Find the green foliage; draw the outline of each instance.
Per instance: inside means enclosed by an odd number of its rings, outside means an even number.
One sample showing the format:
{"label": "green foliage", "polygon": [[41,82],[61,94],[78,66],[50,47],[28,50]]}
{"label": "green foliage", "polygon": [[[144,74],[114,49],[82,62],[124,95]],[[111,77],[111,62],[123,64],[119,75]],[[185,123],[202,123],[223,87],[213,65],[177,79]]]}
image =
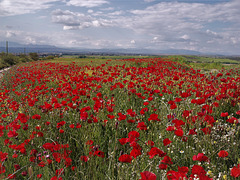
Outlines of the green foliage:
{"label": "green foliage", "polygon": [[19,57],[19,61],[22,62],[27,62],[31,61],[28,56],[24,54],[21,54],[17,57]]}
{"label": "green foliage", "polygon": [[15,56],[11,54],[7,54],[1,57],[1,58],[4,64],[6,64],[10,66],[17,64],[19,61],[19,59]]}
{"label": "green foliage", "polygon": [[199,68],[205,70],[210,70],[215,69],[219,70],[223,68],[225,66],[221,63],[219,62],[215,62],[213,63],[190,63],[190,65],[194,68]]}
{"label": "green foliage", "polygon": [[39,60],[39,55],[36,53],[29,53],[30,58],[35,61]]}
{"label": "green foliage", "polygon": [[189,64],[189,63],[185,57],[180,55],[175,55],[173,56],[168,56],[168,59],[169,57],[171,61],[177,62],[181,64]]}
{"label": "green foliage", "polygon": [[[157,60],[151,66],[150,61],[133,61],[129,62],[117,60],[110,61],[98,59],[81,59],[76,63],[72,63],[76,58],[60,58],[54,61],[62,60],[61,63],[33,62],[29,66],[20,67],[16,70],[11,69],[11,73],[5,79],[4,85],[7,91],[0,91],[1,95],[5,95],[1,102],[0,111],[8,115],[6,117],[2,116],[3,123],[8,128],[2,128],[4,132],[0,142],[1,151],[9,153],[8,158],[4,163],[6,174],[16,172],[17,179],[21,179],[21,171],[32,168],[33,179],[39,174],[43,174],[42,179],[49,179],[55,175],[57,169],[64,168],[63,179],[140,179],[140,171],[150,171],[156,174],[158,179],[166,179],[166,171],[171,170],[178,170],[178,167],[186,166],[189,168],[188,177],[193,165],[200,164],[207,171],[211,170],[215,178],[223,179],[222,175],[230,175],[230,169],[238,162],[239,154],[239,124],[231,124],[226,121],[228,117],[221,117],[221,112],[227,112],[232,116],[240,117],[236,113],[239,109],[238,98],[229,97],[218,100],[224,88],[217,89],[219,85],[229,87],[228,83],[222,83],[221,79],[231,77],[235,89],[228,89],[227,94],[232,96],[239,91],[239,82],[235,76],[240,75],[233,71],[231,75],[226,75],[225,70],[222,76],[209,78],[203,74],[192,71],[186,71],[186,67],[178,63],[165,61],[158,64]],[[133,130],[139,131],[140,136],[135,140],[141,147],[142,155],[132,159],[131,164],[119,162],[118,158],[123,154],[130,154],[133,147],[129,140],[124,146],[118,141],[122,138],[129,138],[128,133]],[[170,164],[167,170],[161,170],[157,167],[163,159],[158,156],[150,159],[148,153],[152,147],[146,143],[150,140],[156,142],[154,146],[166,152],[175,164]],[[16,132],[20,134],[16,137],[8,137],[8,133],[12,128],[12,121],[17,119],[18,113],[25,113],[29,118],[27,123],[18,122],[22,127]],[[194,90],[190,96],[182,98],[177,92],[185,92],[190,89],[196,90],[206,96],[211,86],[213,94],[205,99],[204,104],[194,104],[191,100],[198,100]],[[72,160],[72,166],[76,167],[75,171],[65,166],[63,158],[59,163],[53,157],[53,152],[66,155],[68,150],[72,151],[69,156]],[[184,137],[174,135],[176,129],[172,132],[166,130],[167,126],[172,126],[180,120],[188,125],[174,125],[184,131]],[[52,150],[43,148],[44,143],[62,144],[69,144],[67,150]],[[211,161],[193,162],[193,156],[203,152]],[[226,158],[221,158],[216,154],[223,149],[227,150],[230,155]],[[9,145],[4,144],[4,139],[11,139],[11,144],[18,145],[18,149],[9,149]],[[138,122],[145,122],[147,130],[137,130]],[[204,134],[201,129],[205,127],[212,127],[212,134]],[[104,158],[91,154],[98,149],[104,152]],[[205,123],[211,115],[217,122],[211,122],[213,127]],[[164,147],[163,141],[167,137],[173,142],[169,145]],[[17,163],[23,168],[18,172],[13,170],[13,166]],[[148,120],[152,114],[157,114],[160,120]],[[80,158],[84,155],[89,155],[89,162],[83,162]],[[18,152],[23,142],[27,153]],[[177,108],[171,110],[170,101],[175,101]],[[189,129],[196,129],[197,135],[189,135]],[[36,157],[30,153],[32,149],[38,150]],[[36,114],[42,115],[39,120],[32,117]],[[119,114],[126,115],[127,119],[121,120]],[[175,74],[181,74],[178,79],[172,80]],[[15,159],[11,158],[15,152],[20,156]],[[84,118],[82,112],[87,112],[89,118]],[[94,140],[92,145],[85,144],[89,140]],[[45,158],[49,159],[54,161],[48,165]],[[155,66],[161,66],[166,63],[167,65],[155,70]],[[213,63],[212,68],[216,68],[220,63]],[[64,120],[65,124],[60,127],[56,127]],[[189,111],[188,115],[183,116],[184,110]],[[46,163],[44,167],[40,167],[41,161]],[[137,114],[128,113],[129,108]],[[29,162],[31,156],[37,161]],[[213,102],[218,102],[219,106],[213,106]],[[163,92],[162,86],[170,92]],[[180,97],[182,101],[177,101],[175,97]],[[176,57],[176,61],[181,61],[180,57]],[[76,128],[77,124],[81,124],[81,128]],[[22,128],[27,124],[28,130]],[[64,60],[70,65],[63,64]],[[113,119],[107,115],[114,115]],[[31,179],[30,172],[27,178]],[[147,107],[147,111],[141,110]],[[51,104],[52,108],[46,106]],[[61,129],[65,133],[60,133]]]}
{"label": "green foliage", "polygon": [[0,54],[0,69],[1,69],[11,66],[21,63],[23,63],[33,61],[33,58],[32,60],[31,55],[34,59],[36,59],[36,55],[35,55],[31,53],[30,52],[31,56],[24,55],[26,54],[15,55],[10,53],[6,54],[7,53],[3,52],[1,53]]}
{"label": "green foliage", "polygon": [[87,58],[87,56],[85,55],[82,55],[78,56],[78,58]]}
{"label": "green foliage", "polygon": [[55,57],[56,56],[50,55],[49,56],[43,57],[42,60],[53,60]]}

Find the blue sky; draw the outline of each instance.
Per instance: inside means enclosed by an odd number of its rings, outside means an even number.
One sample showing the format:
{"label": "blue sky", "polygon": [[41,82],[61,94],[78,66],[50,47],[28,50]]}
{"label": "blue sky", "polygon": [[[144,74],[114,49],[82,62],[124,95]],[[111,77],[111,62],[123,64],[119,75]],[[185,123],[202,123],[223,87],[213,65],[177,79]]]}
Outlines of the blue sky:
{"label": "blue sky", "polygon": [[240,55],[240,0],[137,0],[0,0],[0,41],[12,41],[24,44],[46,44],[61,47],[90,48],[134,48],[157,49],[161,50],[168,49],[182,49],[198,51],[205,53],[232,54]]}

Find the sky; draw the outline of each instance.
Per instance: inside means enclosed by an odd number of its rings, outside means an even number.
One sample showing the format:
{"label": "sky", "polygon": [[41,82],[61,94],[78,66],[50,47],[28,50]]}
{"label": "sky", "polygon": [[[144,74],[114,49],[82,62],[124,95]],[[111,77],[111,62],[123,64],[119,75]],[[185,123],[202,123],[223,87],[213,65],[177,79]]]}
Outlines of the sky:
{"label": "sky", "polygon": [[99,49],[114,49],[122,48],[126,49],[133,48],[161,50],[172,49],[180,49],[198,51],[204,53],[210,53],[240,55],[240,0],[0,0],[0,41],[17,42],[23,44],[29,44],[52,45],[59,47],[86,48]]}

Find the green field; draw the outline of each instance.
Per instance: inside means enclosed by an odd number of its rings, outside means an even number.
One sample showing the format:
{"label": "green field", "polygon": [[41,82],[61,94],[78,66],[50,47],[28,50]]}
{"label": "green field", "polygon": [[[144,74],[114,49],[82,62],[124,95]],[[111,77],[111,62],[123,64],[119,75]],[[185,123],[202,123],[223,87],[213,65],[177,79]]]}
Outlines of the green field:
{"label": "green field", "polygon": [[130,180],[144,180],[151,177],[152,180],[189,179],[210,180],[220,179],[226,180],[240,177],[240,141],[240,87],[239,68],[234,63],[234,68],[221,64],[225,68],[217,70],[219,58],[208,62],[208,66],[200,68],[193,68],[192,64],[198,67],[202,64],[188,59],[184,56],[169,56],[162,58],[154,56],[149,57],[133,56],[120,57],[116,56],[64,56],[39,59],[17,64],[7,71],[0,80],[0,161],[0,179],[48,179],[55,180],[70,179],[99,180],[105,179]]}

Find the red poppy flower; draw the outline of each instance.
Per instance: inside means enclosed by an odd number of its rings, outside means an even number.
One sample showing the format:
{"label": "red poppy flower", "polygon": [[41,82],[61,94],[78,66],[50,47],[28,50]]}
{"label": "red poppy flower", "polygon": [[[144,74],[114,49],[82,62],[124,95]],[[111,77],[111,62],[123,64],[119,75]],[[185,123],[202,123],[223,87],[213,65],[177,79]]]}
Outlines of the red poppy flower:
{"label": "red poppy flower", "polygon": [[228,122],[232,124],[238,124],[238,119],[234,117],[232,117],[226,120],[226,122]]}
{"label": "red poppy flower", "polygon": [[175,100],[175,102],[181,102],[183,100],[180,98],[176,97]]}
{"label": "red poppy flower", "polygon": [[95,155],[99,157],[104,158],[105,157],[104,152],[103,152],[99,150],[98,150],[94,152],[94,156]]}
{"label": "red poppy flower", "polygon": [[185,118],[189,117],[190,113],[190,111],[186,110],[184,110],[182,116]]}
{"label": "red poppy flower", "polygon": [[239,110],[235,113],[238,115],[240,115],[240,110]]}
{"label": "red poppy flower", "polygon": [[176,128],[173,126],[169,126],[165,129],[168,131],[174,131]]}
{"label": "red poppy flower", "polygon": [[67,166],[65,167],[69,167],[72,163],[72,159],[68,157],[69,158],[65,158],[65,162],[63,163]]}
{"label": "red poppy flower", "polygon": [[161,150],[160,149],[156,147],[152,147],[150,151],[149,150],[148,154],[150,157],[151,160],[154,156],[158,155],[159,157],[163,157],[167,154]]}
{"label": "red poppy flower", "polygon": [[122,145],[126,144],[128,142],[128,138],[123,138],[119,139],[119,141],[121,144]]}
{"label": "red poppy flower", "polygon": [[121,121],[126,119],[127,117],[128,116],[121,114],[123,113],[118,113],[119,117],[118,120]]}
{"label": "red poppy flower", "polygon": [[156,121],[160,121],[160,119],[158,119],[158,114],[151,114],[149,118],[148,117],[148,121],[152,121],[150,120]]}
{"label": "red poppy flower", "polygon": [[175,103],[171,105],[170,108],[171,109],[176,109],[177,107],[177,105]]}
{"label": "red poppy flower", "polygon": [[221,150],[218,154],[218,156],[223,158],[228,156],[228,152],[224,150]]}
{"label": "red poppy flower", "polygon": [[147,130],[147,127],[144,122],[139,122],[137,126],[137,128],[139,128],[141,130]]}
{"label": "red poppy flower", "polygon": [[51,180],[63,180],[62,177],[59,177],[55,176],[50,179]]}
{"label": "red poppy flower", "polygon": [[6,172],[6,170],[4,166],[3,167],[2,163],[0,163],[0,174],[2,174]]}
{"label": "red poppy flower", "polygon": [[221,116],[222,117],[227,117],[229,115],[228,112],[223,113],[222,111]]}
{"label": "red poppy flower", "polygon": [[165,138],[163,141],[164,146],[166,146],[171,143],[173,142],[168,139],[170,138]]}
{"label": "red poppy flower", "polygon": [[93,144],[93,140],[88,140],[86,143],[86,145],[92,145]]}
{"label": "red poppy flower", "polygon": [[64,131],[65,130],[61,129],[60,128],[59,133],[63,134],[61,133],[64,133]]}
{"label": "red poppy flower", "polygon": [[136,157],[142,154],[141,151],[142,150],[136,149],[134,148],[130,153],[130,155],[136,159]]}
{"label": "red poppy flower", "polygon": [[55,172],[56,176],[62,176],[60,175],[64,174],[64,169],[62,167],[61,169],[57,169]]}
{"label": "red poppy flower", "polygon": [[192,175],[196,175],[194,174],[201,176],[201,175],[205,175],[206,173],[206,172],[203,167],[202,167],[198,165],[194,165],[192,168]]}
{"label": "red poppy flower", "polygon": [[38,178],[40,179],[42,176],[42,174],[38,174],[37,177]]}
{"label": "red poppy flower", "polygon": [[127,154],[124,154],[120,156],[119,159],[120,162],[129,163],[131,163],[132,159],[132,156]]}
{"label": "red poppy flower", "polygon": [[153,173],[148,171],[145,171],[140,173],[142,178],[142,179],[139,180],[156,180],[157,176]]}
{"label": "red poppy flower", "polygon": [[41,118],[41,116],[37,114],[36,114],[32,116],[32,119],[35,119],[40,120]]}
{"label": "red poppy flower", "polygon": [[148,140],[148,142],[146,144],[151,146],[152,148],[154,146],[154,142],[150,140]]}
{"label": "red poppy flower", "polygon": [[18,132],[17,134],[16,131],[10,131],[7,133],[8,137],[14,137],[18,136]]}
{"label": "red poppy flower", "polygon": [[196,135],[197,134],[196,129],[195,127],[194,129],[190,129],[189,131],[189,135]]}
{"label": "red poppy flower", "polygon": [[38,164],[39,167],[43,167],[47,164],[46,163],[42,161]]}
{"label": "red poppy flower", "polygon": [[210,134],[211,133],[211,129],[207,127],[201,129],[205,135]]}
{"label": "red poppy flower", "polygon": [[186,175],[181,173],[182,172],[178,172],[171,170],[167,172],[167,176],[168,180],[172,180],[170,179],[174,180],[178,180],[186,178],[185,179],[187,178]]}
{"label": "red poppy flower", "polygon": [[128,133],[128,142],[130,142],[130,143],[134,141],[135,141],[139,140],[137,139],[140,135],[139,132],[135,131],[132,131]]}
{"label": "red poppy flower", "polygon": [[168,164],[160,164],[159,167],[159,169],[164,170],[166,170],[168,166],[166,165]]}
{"label": "red poppy flower", "polygon": [[169,164],[173,164],[173,162],[172,162],[170,157],[168,156],[164,156],[164,159],[160,161],[162,162],[160,163]]}
{"label": "red poppy flower", "polygon": [[177,80],[175,81],[179,80],[179,77],[175,75],[173,78],[173,80]]}
{"label": "red poppy flower", "polygon": [[203,153],[199,153],[196,155],[194,155],[192,159],[194,160],[192,161],[201,161],[199,162],[203,161],[208,162],[209,160],[207,156],[206,157]]}
{"label": "red poppy flower", "polygon": [[235,165],[231,170],[231,176],[235,178],[240,177],[240,165],[239,163],[237,167]]}
{"label": "red poppy flower", "polygon": [[189,170],[188,167],[184,166],[182,167],[178,167],[178,172],[182,173],[180,174],[185,174],[186,175],[187,174]]}
{"label": "red poppy flower", "polygon": [[178,137],[182,137],[184,133],[182,129],[177,129],[179,130],[174,131],[175,135],[180,136]]}
{"label": "red poppy flower", "polygon": [[70,124],[69,126],[70,128],[74,128],[76,126],[74,124]]}
{"label": "red poppy flower", "polygon": [[83,162],[87,162],[89,159],[89,157],[87,156],[81,156],[80,158]]}
{"label": "red poppy flower", "polygon": [[77,129],[82,127],[82,125],[78,123],[77,122],[76,127]]}
{"label": "red poppy flower", "polygon": [[15,179],[16,177],[16,175],[14,174],[9,174],[7,178],[8,179]]}
{"label": "red poppy flower", "polygon": [[3,153],[1,150],[0,152],[0,158],[1,162],[4,162],[8,157],[8,153]]}

